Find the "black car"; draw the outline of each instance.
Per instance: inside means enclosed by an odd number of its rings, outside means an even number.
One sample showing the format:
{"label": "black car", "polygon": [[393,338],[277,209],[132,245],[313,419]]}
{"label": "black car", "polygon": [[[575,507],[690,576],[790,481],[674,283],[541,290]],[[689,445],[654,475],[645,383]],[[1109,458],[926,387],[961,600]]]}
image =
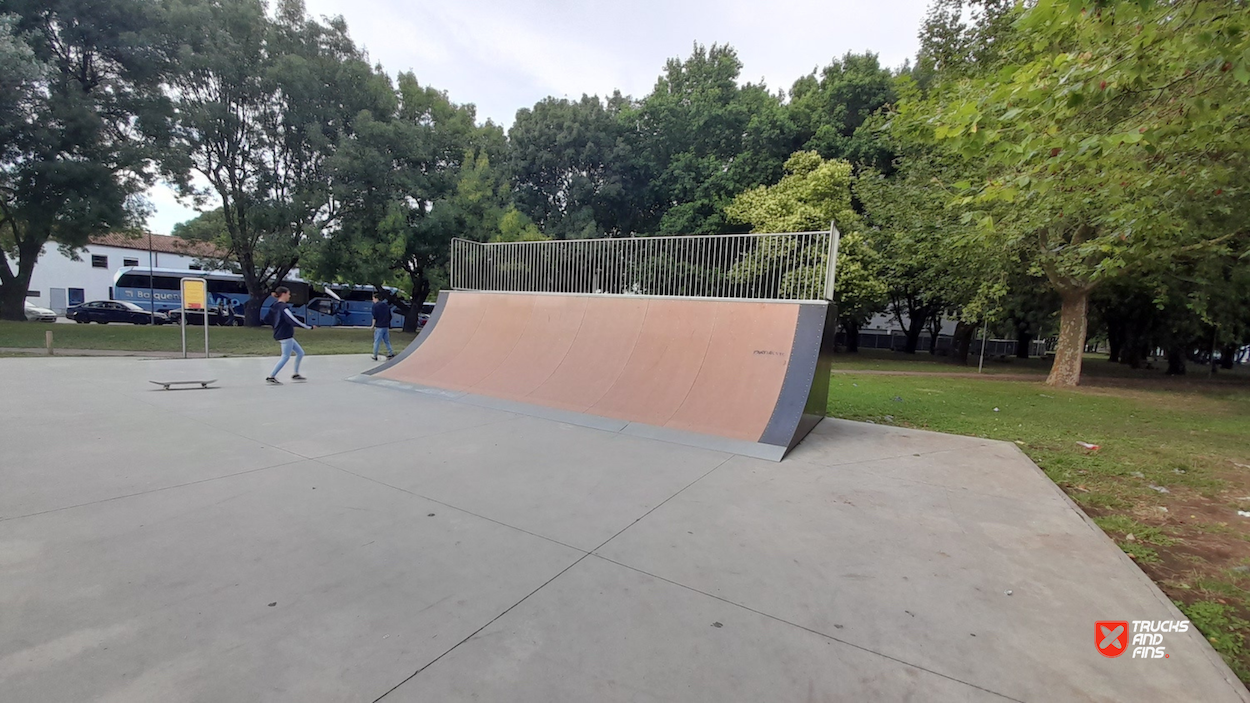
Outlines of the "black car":
{"label": "black car", "polygon": [[107,324],[111,322],[141,324],[165,324],[169,321],[167,316],[161,312],[152,313],[132,303],[113,301],[92,301],[68,308],[66,317],[78,323],[83,324],[94,322],[101,324]]}
{"label": "black car", "polygon": [[[208,312],[210,326],[244,326],[244,315],[237,313],[231,315],[229,311],[218,308],[210,308]],[[183,315],[186,315],[187,324],[193,326],[204,326],[204,312],[200,310],[184,310],[177,308],[167,311],[169,322],[173,324],[179,324]]]}

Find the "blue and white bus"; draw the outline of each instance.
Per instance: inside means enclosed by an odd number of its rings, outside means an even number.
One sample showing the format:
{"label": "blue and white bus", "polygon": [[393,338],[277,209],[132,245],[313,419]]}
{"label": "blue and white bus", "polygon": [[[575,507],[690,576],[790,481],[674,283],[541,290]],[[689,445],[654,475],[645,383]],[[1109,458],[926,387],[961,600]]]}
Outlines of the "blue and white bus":
{"label": "blue and white bus", "polygon": [[[372,297],[374,290],[373,286],[338,284],[318,285],[314,284],[311,289],[315,296],[308,304],[309,314],[322,319],[333,317],[338,325],[369,327],[372,323]],[[392,304],[392,328],[403,328],[404,315]],[[383,288],[395,299],[401,299],[398,289],[387,286]],[[323,292],[324,296],[316,295]]]}
{"label": "blue and white bus", "polygon": [[[234,320],[241,316],[249,298],[243,276],[236,274],[185,269],[153,268],[149,280],[149,268],[123,267],[114,276],[113,299],[136,304],[145,309],[168,312],[180,308],[180,280],[186,276],[207,279],[209,308],[217,311],[221,319]],[[292,312],[312,326],[367,326],[371,324],[372,287],[337,284],[322,286],[308,283],[297,277],[290,277],[279,284],[290,288]],[[402,327],[404,319],[402,314],[393,308],[392,327]],[[267,297],[262,304],[261,315],[266,314],[274,299]],[[387,291],[398,298],[397,289],[387,287]]]}

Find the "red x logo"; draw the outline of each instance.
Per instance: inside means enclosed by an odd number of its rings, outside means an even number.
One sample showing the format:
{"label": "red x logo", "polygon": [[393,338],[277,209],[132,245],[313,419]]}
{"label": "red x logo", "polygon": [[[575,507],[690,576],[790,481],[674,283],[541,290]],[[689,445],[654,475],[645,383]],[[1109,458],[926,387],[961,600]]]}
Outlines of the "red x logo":
{"label": "red x logo", "polygon": [[1126,651],[1129,635],[1129,623],[1125,621],[1097,621],[1095,629],[1095,644],[1100,654],[1107,657],[1118,657]]}

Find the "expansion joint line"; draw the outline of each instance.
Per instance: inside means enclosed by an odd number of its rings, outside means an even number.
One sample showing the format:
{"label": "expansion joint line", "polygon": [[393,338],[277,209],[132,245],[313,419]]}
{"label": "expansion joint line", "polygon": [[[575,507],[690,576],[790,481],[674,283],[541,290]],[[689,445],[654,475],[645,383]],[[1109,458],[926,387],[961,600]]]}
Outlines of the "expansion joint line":
{"label": "expansion joint line", "polygon": [[438,656],[418,669],[374,700],[373,703],[378,703],[399,688],[423,672],[459,647],[475,637],[481,632],[587,558],[671,500],[727,463],[734,456],[731,455],[671,495],[591,550],[585,551],[573,562],[474,631]]}

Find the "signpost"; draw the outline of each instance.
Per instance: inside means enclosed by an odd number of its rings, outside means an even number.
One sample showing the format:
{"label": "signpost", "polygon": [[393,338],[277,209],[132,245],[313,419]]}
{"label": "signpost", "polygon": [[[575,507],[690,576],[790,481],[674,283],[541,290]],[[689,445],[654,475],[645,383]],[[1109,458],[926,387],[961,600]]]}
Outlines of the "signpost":
{"label": "signpost", "polygon": [[203,316],[204,326],[205,359],[209,357],[208,334],[207,283],[206,279],[185,277],[180,280],[182,313],[180,317],[182,337],[183,359],[187,358],[186,328],[187,324],[187,313],[191,310],[199,310]]}

